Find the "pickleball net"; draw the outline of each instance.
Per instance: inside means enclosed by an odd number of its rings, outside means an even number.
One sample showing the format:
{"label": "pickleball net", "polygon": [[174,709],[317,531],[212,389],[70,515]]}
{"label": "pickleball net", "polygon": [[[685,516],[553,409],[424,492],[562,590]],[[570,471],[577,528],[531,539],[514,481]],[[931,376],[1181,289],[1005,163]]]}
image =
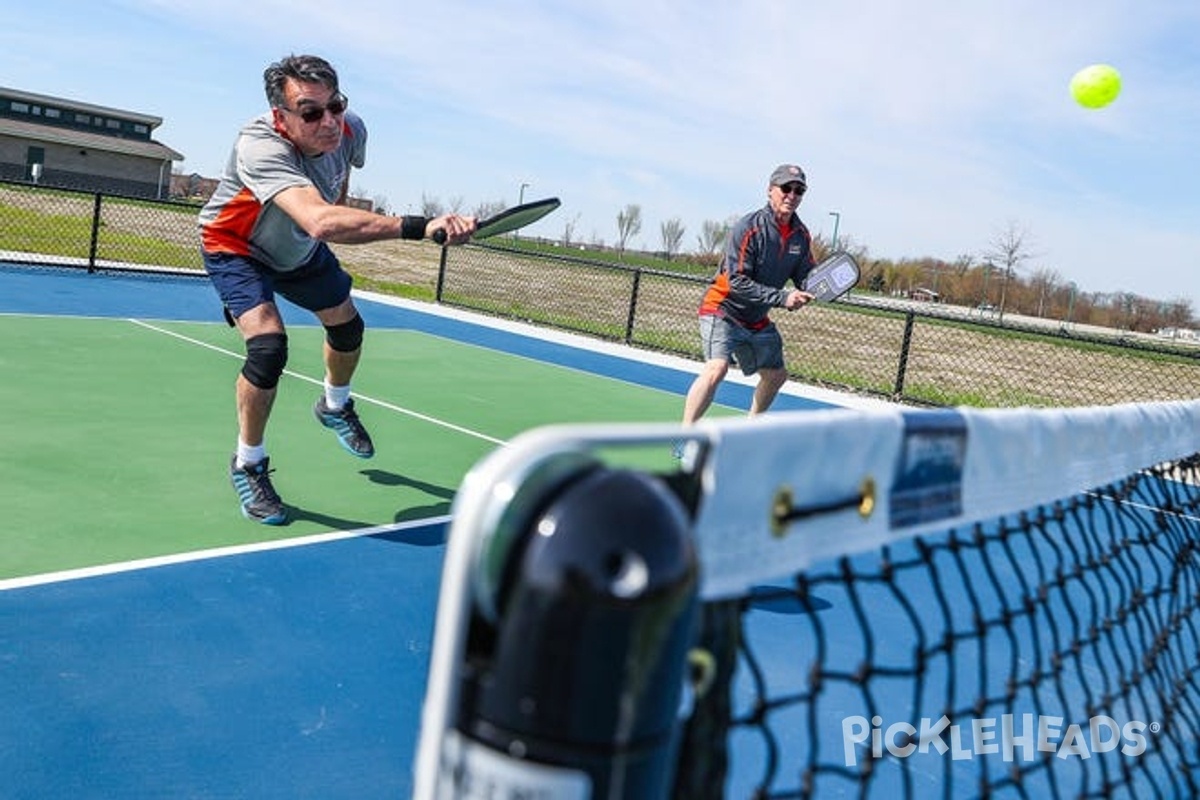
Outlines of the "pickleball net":
{"label": "pickleball net", "polygon": [[[1195,797],[1200,790],[1200,402],[1064,410],[825,412],[699,426],[679,471],[646,469],[672,488],[691,515],[701,571],[695,639],[688,658],[667,798],[979,797]],[[677,429],[580,426],[529,439],[518,475],[566,454],[668,442]],[[451,703],[450,724],[471,701],[466,692]],[[551,764],[570,772],[569,758]]]}
{"label": "pickleball net", "polygon": [[[736,659],[736,678],[700,701],[687,729],[677,797],[1131,797],[1197,797],[1200,719],[1200,613],[1200,461],[1193,455],[1063,500],[948,532],[905,540],[868,554],[833,559],[777,584],[707,608],[708,651]],[[733,776],[736,790],[714,791]]]}

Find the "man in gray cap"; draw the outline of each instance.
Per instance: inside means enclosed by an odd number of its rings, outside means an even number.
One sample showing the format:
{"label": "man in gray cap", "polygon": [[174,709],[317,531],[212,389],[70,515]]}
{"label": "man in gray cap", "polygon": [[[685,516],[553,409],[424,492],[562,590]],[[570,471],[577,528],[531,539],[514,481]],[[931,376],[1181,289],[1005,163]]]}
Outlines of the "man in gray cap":
{"label": "man in gray cap", "polygon": [[[782,164],[770,174],[767,205],[742,217],[731,230],[722,262],[705,293],[699,309],[699,324],[706,362],[686,395],[683,424],[692,424],[706,412],[733,362],[747,375],[760,375],[749,412],[752,416],[767,411],[787,377],[781,336],[768,314],[771,308],[797,309],[814,297],[799,288],[814,265],[810,232],[795,213],[806,190],[806,175],[798,165]],[[783,287],[790,278],[794,288],[788,290]]]}

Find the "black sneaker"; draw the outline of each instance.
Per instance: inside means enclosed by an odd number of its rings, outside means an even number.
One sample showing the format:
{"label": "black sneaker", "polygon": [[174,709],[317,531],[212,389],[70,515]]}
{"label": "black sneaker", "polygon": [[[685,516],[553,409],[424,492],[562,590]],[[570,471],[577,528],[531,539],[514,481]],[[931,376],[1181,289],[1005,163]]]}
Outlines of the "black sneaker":
{"label": "black sneaker", "polygon": [[364,459],[372,457],[375,452],[372,440],[362,424],[354,409],[353,399],[348,399],[342,409],[334,411],[326,406],[324,396],[320,396],[314,407],[314,414],[320,423],[335,432],[341,445],[351,454]]}
{"label": "black sneaker", "polygon": [[248,464],[241,468],[236,467],[237,459],[235,454],[230,465],[230,476],[231,482],[239,498],[243,515],[248,519],[271,525],[283,525],[288,519],[281,500],[272,485],[270,478],[269,457],[257,463]]}

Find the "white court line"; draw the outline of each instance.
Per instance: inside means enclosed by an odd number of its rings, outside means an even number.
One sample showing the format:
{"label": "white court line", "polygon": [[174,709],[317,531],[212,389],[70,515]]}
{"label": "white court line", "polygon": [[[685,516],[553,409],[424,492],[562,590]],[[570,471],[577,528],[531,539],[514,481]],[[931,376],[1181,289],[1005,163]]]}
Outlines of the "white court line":
{"label": "white court line", "polygon": [[279,540],[256,542],[243,545],[228,546],[75,569],[0,580],[0,592],[49,584],[104,576],[140,570],[233,556],[325,543],[441,524],[448,524],[451,518],[448,514],[442,516],[403,523],[377,526],[350,531],[337,531]]}
{"label": "white court line", "polygon": [[[458,425],[357,392],[353,393],[356,401],[363,401],[419,420],[498,445],[503,445],[507,441]],[[240,359],[244,358],[243,354],[190,337],[143,321],[131,318],[126,321],[140,326],[225,355]],[[313,384],[319,387],[323,385],[323,380],[304,375],[285,368],[284,374]]]}

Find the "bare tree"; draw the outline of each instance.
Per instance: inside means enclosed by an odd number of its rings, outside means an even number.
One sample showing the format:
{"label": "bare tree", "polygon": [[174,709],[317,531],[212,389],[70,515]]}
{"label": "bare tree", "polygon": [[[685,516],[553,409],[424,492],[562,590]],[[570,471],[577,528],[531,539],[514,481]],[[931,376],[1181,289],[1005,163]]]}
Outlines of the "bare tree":
{"label": "bare tree", "polygon": [[1193,315],[1191,300],[1181,297],[1167,302],[1166,307],[1166,322],[1172,327],[1180,328],[1186,327],[1192,323]]}
{"label": "bare tree", "polygon": [[465,199],[460,195],[449,198],[449,209],[452,214],[461,214],[462,208],[464,207]]}
{"label": "bare tree", "polygon": [[1053,269],[1045,267],[1033,270],[1030,279],[1030,288],[1037,297],[1037,307],[1036,316],[1043,318],[1046,314],[1048,302],[1052,302],[1055,291],[1062,283],[1062,276]]}
{"label": "bare tree", "polygon": [[629,204],[617,215],[618,235],[618,251],[623,254],[630,238],[640,233],[642,226],[641,207],[636,204]]}
{"label": "bare tree", "polygon": [[660,228],[660,233],[666,260],[671,260],[679,251],[686,228],[680,218],[672,218],[661,223]]}
{"label": "bare tree", "polygon": [[487,201],[479,203],[474,210],[473,215],[482,220],[500,213],[508,208],[503,200],[497,200],[495,201]]}
{"label": "bare tree", "polygon": [[440,216],[444,213],[444,207],[441,202],[437,197],[429,195],[423,192],[421,200],[422,216],[429,218]]}
{"label": "bare tree", "polygon": [[577,214],[565,222],[562,237],[562,247],[570,247],[574,241],[576,228],[581,215]]}
{"label": "bare tree", "polygon": [[697,236],[700,255],[712,255],[717,253],[722,249],[731,229],[732,225],[730,221],[722,222],[707,219],[702,225],[702,232]]}
{"label": "bare tree", "polygon": [[957,255],[953,264],[953,270],[956,277],[961,278],[967,274],[975,264],[975,259],[973,255],[968,253]]}
{"label": "bare tree", "polygon": [[998,308],[999,318],[1003,318],[1005,307],[1008,284],[1021,264],[1035,255],[1030,249],[1029,234],[1017,223],[1011,219],[1005,227],[992,238],[982,256],[989,263],[999,267],[1002,271],[1000,300]]}

